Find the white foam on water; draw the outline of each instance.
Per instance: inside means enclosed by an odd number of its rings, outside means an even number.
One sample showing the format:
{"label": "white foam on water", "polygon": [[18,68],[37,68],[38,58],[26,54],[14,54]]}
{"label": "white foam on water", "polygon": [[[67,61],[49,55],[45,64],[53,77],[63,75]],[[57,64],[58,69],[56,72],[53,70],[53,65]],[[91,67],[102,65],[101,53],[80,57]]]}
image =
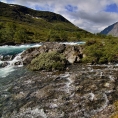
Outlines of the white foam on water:
{"label": "white foam on water", "polygon": [[70,76],[70,74],[68,73],[59,77],[64,78],[66,78]]}
{"label": "white foam on water", "polygon": [[90,92],[92,93],[89,93],[90,97],[88,98],[92,101],[93,101],[95,97],[94,93]]}
{"label": "white foam on water", "polygon": [[66,42],[62,44],[74,45],[77,45],[77,43],[73,42]]}
{"label": "white foam on water", "polygon": [[61,42],[60,44],[73,45],[81,45],[86,43],[84,42]]}
{"label": "white foam on water", "polygon": [[105,109],[108,105],[109,101],[106,94],[104,93],[103,92],[103,96],[105,100],[105,103],[103,104],[104,105],[99,108],[95,110],[93,110],[90,112],[94,114],[100,112]]}
{"label": "white foam on water", "polygon": [[0,64],[2,64],[4,62],[0,60]]}
{"label": "white foam on water", "polygon": [[71,77],[68,77],[67,80],[68,80],[68,84],[70,85],[74,82],[73,81]]}
{"label": "white foam on water", "polygon": [[114,76],[110,75],[109,76],[110,81],[115,82],[116,78]]}
{"label": "white foam on water", "polygon": [[86,94],[81,98],[90,99],[88,100],[92,101],[96,99],[95,94],[91,92],[91,93]]}
{"label": "white foam on water", "polygon": [[71,94],[71,90],[72,92],[75,88],[75,86],[74,85],[70,85],[75,81],[70,77],[65,78],[67,79],[66,86],[66,91],[65,89],[66,92]]}
{"label": "white foam on water", "polygon": [[59,106],[55,103],[51,103],[50,106],[50,108],[57,108]]}
{"label": "white foam on water", "polygon": [[0,54],[4,54],[15,53],[13,52],[17,51],[21,52],[29,48],[36,47],[40,47],[41,46],[40,42],[39,44],[26,44],[22,45],[10,46],[6,45],[4,46],[0,46]]}
{"label": "white foam on water", "polygon": [[3,68],[0,68],[0,77],[5,77],[9,75],[9,74],[15,70],[16,69],[12,66],[7,66]]}
{"label": "white foam on water", "polygon": [[19,48],[19,47],[23,48],[32,47],[37,47],[42,45],[39,43],[35,44],[25,44],[12,46],[4,45],[5,46],[0,46],[0,49],[9,48]]}
{"label": "white foam on water", "polygon": [[22,117],[31,118],[41,118],[39,117],[43,118],[47,118],[47,116],[44,111],[43,109],[33,108],[35,109],[27,108],[28,109],[24,109],[22,112],[18,113],[16,114],[18,115],[14,114],[11,118],[24,118]]}
{"label": "white foam on water", "polygon": [[15,66],[15,63],[20,62],[20,66],[23,66],[23,61],[22,63],[21,54],[23,53],[19,53],[12,61],[7,61],[9,62],[11,66]]}
{"label": "white foam on water", "polygon": [[40,47],[42,45],[40,44],[36,44],[32,46],[30,47]]}
{"label": "white foam on water", "polygon": [[[5,62],[6,62],[9,64],[3,68],[0,68],[0,77],[5,77],[9,75],[9,73],[13,72],[15,69],[15,67],[22,67],[23,65],[22,59],[21,58],[21,54],[23,53],[18,54],[12,61],[0,61],[1,64]],[[17,61],[19,63],[20,64],[16,65]]]}
{"label": "white foam on water", "polygon": [[26,44],[28,45],[24,44],[26,45],[11,46],[6,46],[8,45],[2,46],[0,46],[0,52],[1,56],[3,52],[3,55],[5,53],[9,53],[13,52],[17,50],[21,52],[22,53],[17,54],[15,58],[13,60],[9,61],[1,61],[0,59],[0,64],[3,64],[3,66],[6,62],[8,65],[4,67],[2,67],[0,69],[0,77],[7,77],[11,72],[15,71],[16,67],[22,67],[23,66],[23,62],[21,58],[21,55],[23,52],[25,50],[32,47],[39,47],[42,45],[40,44]]}

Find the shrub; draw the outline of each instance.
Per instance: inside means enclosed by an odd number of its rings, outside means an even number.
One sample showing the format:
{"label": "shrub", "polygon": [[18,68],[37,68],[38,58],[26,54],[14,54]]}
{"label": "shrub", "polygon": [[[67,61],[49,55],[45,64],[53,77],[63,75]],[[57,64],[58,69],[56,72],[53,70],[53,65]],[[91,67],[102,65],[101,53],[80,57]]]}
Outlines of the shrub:
{"label": "shrub", "polygon": [[38,56],[39,57],[34,58],[31,62],[32,63],[28,65],[28,68],[34,71],[37,70],[49,70],[47,71],[54,70],[64,70],[65,69],[66,61],[63,55],[58,53],[59,52],[53,51],[51,52],[43,53]]}
{"label": "shrub", "polygon": [[100,58],[102,57],[102,62],[103,60],[104,62],[103,57],[104,48],[102,42],[97,41],[93,40],[91,40],[87,42],[85,47],[84,52],[87,56],[86,58],[83,58],[83,61],[87,62],[91,62],[100,63],[99,61],[101,60]]}
{"label": "shrub", "polygon": [[91,40],[87,41],[85,46],[84,53],[85,55],[86,53],[86,57],[84,59],[83,57],[83,62],[87,62],[91,63],[96,62],[94,63],[99,63],[99,64],[111,62],[114,63],[118,62],[118,55],[117,57],[118,53],[118,40],[113,39],[111,40],[107,40],[103,42],[104,41],[96,40]]}

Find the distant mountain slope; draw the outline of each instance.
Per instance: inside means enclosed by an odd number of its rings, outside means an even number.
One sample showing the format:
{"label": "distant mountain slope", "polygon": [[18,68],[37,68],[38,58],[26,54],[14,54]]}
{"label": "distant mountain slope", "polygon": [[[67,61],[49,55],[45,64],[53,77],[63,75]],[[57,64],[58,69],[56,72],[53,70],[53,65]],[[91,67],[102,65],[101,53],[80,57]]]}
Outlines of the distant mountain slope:
{"label": "distant mountain slope", "polygon": [[25,21],[27,19],[27,15],[29,15],[33,17],[42,18],[46,20],[47,21],[51,22],[55,21],[68,22],[69,24],[69,21],[63,17],[61,15],[46,11],[37,11],[23,6],[10,4],[7,4],[0,2],[0,16],[9,17],[13,19],[22,20],[20,21]]}
{"label": "distant mountain slope", "polygon": [[113,24],[104,29],[104,30],[100,32],[101,34],[110,35],[117,37],[118,37],[118,22],[117,22]]}
{"label": "distant mountain slope", "polygon": [[0,2],[0,43],[5,42],[10,42],[12,41],[18,43],[34,42],[47,41],[76,41],[80,39],[80,37],[83,37],[92,35],[92,34],[82,29],[81,29],[74,25],[62,16],[58,14],[46,11],[39,11],[35,10],[22,6],[18,5],[8,4]]}

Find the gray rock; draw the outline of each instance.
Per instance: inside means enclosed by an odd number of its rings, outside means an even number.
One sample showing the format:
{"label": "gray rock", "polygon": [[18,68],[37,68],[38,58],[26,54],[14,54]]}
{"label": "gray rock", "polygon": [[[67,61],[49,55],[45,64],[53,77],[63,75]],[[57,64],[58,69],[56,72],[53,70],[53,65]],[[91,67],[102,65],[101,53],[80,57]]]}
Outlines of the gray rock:
{"label": "gray rock", "polygon": [[58,53],[62,53],[64,55],[68,62],[72,64],[76,62],[80,62],[82,57],[83,57],[82,48],[80,46],[68,45],[57,43],[51,42],[53,43],[49,42],[44,43],[41,47],[34,48],[31,48],[27,50],[21,55],[23,62],[24,66],[25,65],[29,64],[32,60],[32,59],[41,54],[46,52],[57,51]]}
{"label": "gray rock", "polygon": [[8,65],[10,64],[8,62],[4,62],[0,64],[1,69],[2,68],[7,66]]}

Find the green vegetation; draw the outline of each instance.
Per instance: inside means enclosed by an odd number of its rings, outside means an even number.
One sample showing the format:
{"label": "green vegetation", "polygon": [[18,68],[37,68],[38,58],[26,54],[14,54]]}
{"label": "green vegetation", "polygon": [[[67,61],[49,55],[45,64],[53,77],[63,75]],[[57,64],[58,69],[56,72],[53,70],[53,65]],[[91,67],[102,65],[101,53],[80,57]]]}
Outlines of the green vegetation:
{"label": "green vegetation", "polygon": [[109,117],[112,118],[118,118],[118,101],[116,101],[113,105],[115,106],[115,110],[114,113]]}
{"label": "green vegetation", "polygon": [[71,23],[61,15],[46,11],[37,11],[23,6],[15,5],[11,5],[0,2],[0,43],[12,42],[17,43],[29,43],[36,42],[55,41],[86,41],[92,39],[104,40],[105,39],[111,39],[114,37],[110,36],[106,36],[101,34],[93,34],[77,27]]}
{"label": "green vegetation", "polygon": [[118,52],[117,54],[118,48],[118,38],[116,37],[112,37],[111,35],[107,36],[106,36],[102,34],[92,34],[75,26],[62,16],[61,15],[50,12],[44,11],[38,11],[24,7],[24,6],[15,5],[11,5],[0,2],[0,44],[3,44],[8,42],[12,42],[20,44],[23,43],[43,42],[48,41],[55,41],[59,42],[68,41],[87,41],[84,52],[86,56],[87,57],[83,58],[83,62],[100,63],[117,62],[118,60]]}
{"label": "green vegetation", "polygon": [[12,42],[19,43],[30,43],[34,42],[53,41],[80,41],[81,39],[86,40],[86,38],[89,38],[94,36],[94,35],[88,32],[77,27],[71,23],[61,15],[50,12],[44,11],[37,11],[23,6],[15,5],[11,5],[0,2],[0,43]]}
{"label": "green vegetation", "polygon": [[47,71],[56,70],[64,70],[65,68],[66,61],[64,56],[63,55],[58,53],[59,52],[53,51],[52,52],[44,53],[40,54],[38,57],[34,58],[31,62],[32,63],[28,65],[28,68],[31,70],[35,70],[33,71],[38,70],[49,70]]}
{"label": "green vegetation", "polygon": [[84,52],[86,55],[86,56],[87,57],[83,58],[83,62],[98,63],[100,64],[105,63],[111,62],[113,63],[118,62],[118,40],[116,39],[105,39],[104,41],[98,40],[88,40],[86,43],[85,47]]}

